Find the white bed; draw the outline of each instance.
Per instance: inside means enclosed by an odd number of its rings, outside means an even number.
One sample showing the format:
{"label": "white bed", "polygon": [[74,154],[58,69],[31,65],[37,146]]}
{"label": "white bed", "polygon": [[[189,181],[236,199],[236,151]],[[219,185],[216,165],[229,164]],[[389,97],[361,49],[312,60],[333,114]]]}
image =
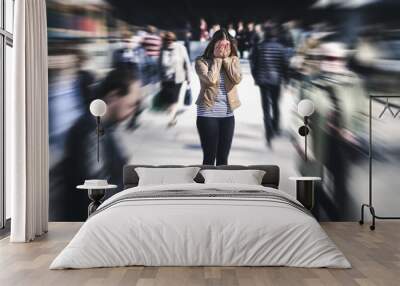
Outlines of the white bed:
{"label": "white bed", "polygon": [[87,220],[73,239],[51,264],[50,269],[108,267],[135,265],[158,266],[275,266],[350,268],[350,264],[313,217],[304,210],[294,198],[279,190],[263,186],[230,184],[205,184],[194,183],[136,187],[127,189],[111,197],[101,205],[96,213]]}

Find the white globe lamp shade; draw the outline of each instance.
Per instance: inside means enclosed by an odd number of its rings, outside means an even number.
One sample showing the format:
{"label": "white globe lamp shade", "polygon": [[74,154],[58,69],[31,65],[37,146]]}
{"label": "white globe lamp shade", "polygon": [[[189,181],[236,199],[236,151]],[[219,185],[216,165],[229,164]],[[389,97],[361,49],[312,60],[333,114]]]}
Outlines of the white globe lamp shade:
{"label": "white globe lamp shade", "polygon": [[311,116],[314,112],[314,105],[312,101],[308,99],[303,99],[305,100],[301,100],[298,104],[298,113],[303,117],[307,117]]}
{"label": "white globe lamp shade", "polygon": [[90,111],[93,116],[100,117],[104,116],[107,110],[107,106],[105,102],[103,100],[97,99],[95,100],[93,100],[90,105]]}

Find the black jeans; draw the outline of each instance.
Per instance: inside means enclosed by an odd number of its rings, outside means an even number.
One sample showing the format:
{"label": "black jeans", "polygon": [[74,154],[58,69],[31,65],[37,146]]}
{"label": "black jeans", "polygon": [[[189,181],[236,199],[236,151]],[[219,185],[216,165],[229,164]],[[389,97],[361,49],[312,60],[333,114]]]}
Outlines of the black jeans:
{"label": "black jeans", "polygon": [[235,121],[234,116],[227,117],[221,118],[211,117],[207,117],[197,116],[197,127],[200,138],[202,150],[203,150],[203,165],[214,165],[216,160],[216,165],[228,165],[228,158],[232,142],[234,131],[235,125]]}
{"label": "black jeans", "polygon": [[264,118],[264,125],[266,133],[266,138],[269,142],[273,136],[275,132],[279,132],[280,110],[279,111],[280,85],[263,85],[260,86],[262,106],[263,110]]}

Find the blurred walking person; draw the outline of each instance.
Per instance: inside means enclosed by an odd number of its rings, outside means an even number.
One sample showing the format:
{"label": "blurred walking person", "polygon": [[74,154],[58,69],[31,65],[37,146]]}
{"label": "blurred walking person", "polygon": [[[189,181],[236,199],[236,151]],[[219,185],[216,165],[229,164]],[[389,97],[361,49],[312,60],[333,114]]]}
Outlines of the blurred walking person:
{"label": "blurred walking person", "polygon": [[235,125],[235,120],[233,111],[241,105],[238,96],[236,86],[240,82],[242,77],[240,69],[240,63],[236,44],[234,39],[224,28],[216,32],[205,50],[202,56],[196,59],[196,71],[200,80],[200,93],[197,100],[197,128],[199,133],[203,154],[203,165],[227,165],[233,137]]}
{"label": "blurred walking person", "polygon": [[243,55],[245,47],[245,32],[244,25],[242,21],[239,21],[238,23],[236,35],[236,39],[238,47],[239,55],[240,58],[243,58]]}
{"label": "blurred walking person", "polygon": [[266,135],[266,140],[269,147],[271,147],[271,141],[274,136],[280,133],[280,117],[279,102],[281,85],[287,76],[287,69],[286,50],[284,46],[278,41],[279,31],[277,26],[272,25],[265,28],[264,39],[260,44],[255,45],[250,59],[251,71],[256,84],[260,88],[263,112],[264,114],[264,123]]}
{"label": "blurred walking person", "polygon": [[263,29],[263,25],[261,24],[256,24],[254,30],[255,31],[252,42],[252,47],[253,47],[261,42],[264,37],[263,35],[264,33]]}
{"label": "blurred walking person", "polygon": [[255,38],[256,33],[254,28],[254,24],[253,22],[249,22],[247,25],[247,29],[245,33],[244,42],[244,51],[246,51],[246,55],[245,57],[247,58],[249,53],[252,49]]}
{"label": "blurred walking person", "polygon": [[168,106],[168,111],[171,116],[171,120],[167,123],[169,127],[176,125],[177,121],[177,112],[179,97],[183,82],[186,81],[190,86],[190,77],[191,63],[186,48],[181,44],[176,41],[176,35],[172,32],[167,32],[164,37],[163,45],[161,51],[160,58],[161,80],[162,84],[161,97],[161,101]]}
{"label": "blurred walking person", "polygon": [[78,68],[77,75],[78,87],[79,93],[86,107],[89,107],[90,103],[94,98],[92,90],[96,79],[94,73],[86,67],[86,65],[89,59],[88,55],[82,51],[78,49],[77,56],[77,70]]}
{"label": "blurred walking person", "polygon": [[193,36],[192,31],[192,27],[190,23],[191,22],[187,22],[185,26],[184,37],[184,45],[186,48],[189,58],[191,58],[191,49],[190,44]]}
{"label": "blurred walking person", "polygon": [[233,25],[231,22],[228,26],[228,32],[234,39],[236,36],[236,30],[235,30]]}
{"label": "blurred walking person", "polygon": [[162,44],[162,40],[160,36],[157,31],[157,28],[153,26],[147,26],[147,32],[143,38],[142,45],[146,52],[146,57],[148,62],[147,66],[148,70],[148,74],[152,82],[157,82],[159,79],[158,64],[158,60]]}
{"label": "blurred walking person", "polygon": [[161,37],[157,34],[157,28],[153,26],[148,26],[147,29],[147,33],[144,35],[142,44],[146,51],[146,55],[150,57],[158,57],[160,53],[160,50],[162,45],[162,41]]}
{"label": "blurred walking person", "polygon": [[[103,100],[107,103],[107,113],[102,118],[102,126],[105,132],[100,141],[100,162],[97,162],[96,141],[96,120],[87,108],[81,116],[69,130],[65,146],[65,153],[61,168],[61,176],[59,180],[62,187],[53,189],[50,193],[50,200],[54,206],[51,211],[52,220],[61,221],[84,221],[87,217],[87,208],[89,201],[88,196],[75,190],[76,185],[81,184],[87,178],[107,179],[109,183],[118,185],[122,190],[122,169],[129,159],[117,136],[116,129],[119,123],[134,115],[140,107],[142,96],[140,88],[141,84],[137,72],[133,66],[125,65],[111,70],[102,81],[96,90],[96,97]],[[119,191],[107,191],[107,198]]]}
{"label": "blurred walking person", "polygon": [[209,32],[209,37],[212,38],[215,32],[221,29],[221,26],[218,24],[214,24],[211,28]]}
{"label": "blurred walking person", "polygon": [[112,55],[112,67],[114,68],[118,68],[122,66],[128,66],[132,64],[133,56],[133,40],[132,42],[133,34],[129,31],[125,31],[121,32],[121,37],[118,42],[115,43],[116,47]]}
{"label": "blurred walking person", "polygon": [[199,34],[199,41],[203,42],[208,40],[209,39],[208,26],[206,20],[203,18],[200,19]]}

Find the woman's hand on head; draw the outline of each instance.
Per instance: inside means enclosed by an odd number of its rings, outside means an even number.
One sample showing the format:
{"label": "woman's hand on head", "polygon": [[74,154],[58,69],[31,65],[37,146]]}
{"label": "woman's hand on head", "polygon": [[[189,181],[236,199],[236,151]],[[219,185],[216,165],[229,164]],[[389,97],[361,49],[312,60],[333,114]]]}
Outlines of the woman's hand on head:
{"label": "woman's hand on head", "polygon": [[228,43],[225,47],[223,53],[223,58],[229,57],[231,54],[231,48],[229,40]]}
{"label": "woman's hand on head", "polygon": [[222,41],[220,41],[216,43],[214,47],[214,57],[218,58],[222,58],[223,56],[223,46],[219,43]]}
{"label": "woman's hand on head", "polygon": [[229,56],[231,52],[230,43],[228,40],[221,40],[216,43],[214,49],[214,56],[218,58],[224,58]]}

